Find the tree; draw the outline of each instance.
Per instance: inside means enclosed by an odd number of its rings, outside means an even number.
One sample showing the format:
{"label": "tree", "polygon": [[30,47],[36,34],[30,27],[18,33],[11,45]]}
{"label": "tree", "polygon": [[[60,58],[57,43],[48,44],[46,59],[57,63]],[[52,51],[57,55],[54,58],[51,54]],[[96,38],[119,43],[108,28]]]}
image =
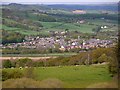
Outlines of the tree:
{"label": "tree", "polygon": [[3,63],[3,68],[11,68],[12,66],[12,64],[10,60],[4,60]]}
{"label": "tree", "polygon": [[98,59],[99,64],[100,63],[107,62],[108,60],[108,56],[107,58],[106,54],[102,54]]}
{"label": "tree", "polygon": [[117,60],[116,60],[113,58],[109,58],[109,66],[108,64],[109,72],[113,75],[114,75],[118,73],[118,64]]}
{"label": "tree", "polygon": [[114,48],[113,53],[109,59],[109,67],[108,65],[109,69],[109,72],[114,75],[116,75],[118,72],[119,74],[118,69],[119,69],[118,65],[119,61],[118,60],[120,56],[119,51],[118,45]]}
{"label": "tree", "polygon": [[3,30],[2,31],[2,44],[12,43],[16,43],[21,42],[24,40],[24,35],[23,35],[19,33],[14,32],[10,32]]}
{"label": "tree", "polygon": [[16,67],[23,67],[28,66],[28,67],[32,66],[32,60],[28,58],[21,58],[23,59],[18,59],[16,63]]}
{"label": "tree", "polygon": [[99,31],[100,33],[101,27],[101,26],[96,27],[98,28],[93,28],[93,30],[91,30],[97,34]]}

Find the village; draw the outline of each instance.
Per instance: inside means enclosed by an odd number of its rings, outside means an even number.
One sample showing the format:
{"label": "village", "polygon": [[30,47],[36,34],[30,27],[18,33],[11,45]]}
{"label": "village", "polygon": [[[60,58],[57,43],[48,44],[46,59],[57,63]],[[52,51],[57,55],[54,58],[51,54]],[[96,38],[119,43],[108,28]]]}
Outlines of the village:
{"label": "village", "polygon": [[[62,51],[68,50],[68,51],[72,49],[91,49],[100,47],[109,48],[107,47],[112,47],[114,44],[112,40],[102,40],[94,38],[89,39],[87,40],[82,38],[81,39],[79,35],[77,39],[72,38],[68,39],[65,39],[68,37],[64,35],[57,35],[59,36],[43,37],[42,38],[38,36],[26,36],[24,40],[22,41],[24,42],[18,43],[10,43],[6,45],[1,44],[0,47],[1,48],[21,48],[19,47],[26,48],[41,49],[45,49],[56,48]],[[63,33],[62,31],[61,33]]]}

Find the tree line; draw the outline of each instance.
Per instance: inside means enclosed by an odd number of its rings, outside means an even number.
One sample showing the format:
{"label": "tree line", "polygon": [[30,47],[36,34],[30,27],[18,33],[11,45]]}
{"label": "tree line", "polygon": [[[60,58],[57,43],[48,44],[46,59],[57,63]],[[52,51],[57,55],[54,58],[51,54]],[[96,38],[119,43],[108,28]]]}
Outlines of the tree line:
{"label": "tree line", "polygon": [[3,30],[2,31],[2,44],[13,43],[18,43],[23,41],[25,36],[19,33],[15,32],[10,32]]}
{"label": "tree line", "polygon": [[118,65],[116,53],[116,48],[100,48],[90,51],[86,52],[82,52],[76,55],[68,57],[65,57],[61,56],[56,58],[52,58],[45,60],[34,61],[28,58],[19,59],[15,60],[11,61],[13,60],[4,60],[2,66],[3,64],[3,68],[19,67],[44,67],[48,66],[46,67],[53,66],[59,66],[74,65],[89,65],[87,66],[94,64],[103,63],[105,63],[103,62],[108,63],[108,68],[109,72],[113,74],[117,73],[117,67]]}

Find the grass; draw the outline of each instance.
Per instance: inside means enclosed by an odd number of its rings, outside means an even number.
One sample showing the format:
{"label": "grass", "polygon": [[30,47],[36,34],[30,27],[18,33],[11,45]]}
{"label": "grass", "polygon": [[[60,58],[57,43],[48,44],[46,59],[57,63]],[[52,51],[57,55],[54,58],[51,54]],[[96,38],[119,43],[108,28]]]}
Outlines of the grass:
{"label": "grass", "polygon": [[69,87],[68,88],[70,87],[75,88],[77,87],[84,88],[89,85],[92,84],[93,84],[101,82],[107,82],[111,81],[112,78],[110,77],[106,66],[65,66],[63,67],[50,67],[43,69],[45,68],[35,68],[35,73],[36,73],[38,77],[35,78],[38,80],[42,80],[48,78],[56,78],[64,82],[65,83],[65,87]]}
{"label": "grass", "polygon": [[118,31],[118,27],[117,26],[115,27],[104,29],[100,30],[102,31]]}
{"label": "grass", "polygon": [[[59,66],[53,67],[38,67],[34,68],[34,72],[36,76],[35,78],[36,80],[40,80],[41,81],[46,79],[53,78],[57,79],[63,82],[64,82],[64,88],[85,88],[92,85],[99,83],[107,83],[112,82],[112,77],[110,77],[107,67],[107,65],[98,65],[92,66],[94,65],[88,66],[83,65],[79,66],[65,66],[57,67]],[[11,71],[15,69],[4,69],[6,70],[10,72]],[[19,70],[21,69],[16,69]],[[24,72],[24,69],[23,70]]]}
{"label": "grass", "polygon": [[13,32],[18,32],[25,35],[36,35],[40,33],[37,31],[30,30],[26,30],[19,28],[14,27],[10,27],[3,25],[2,24],[2,29]]}
{"label": "grass", "polygon": [[1,56],[5,57],[9,57],[7,56],[11,57],[15,57],[13,56],[18,57],[16,56],[20,57],[25,56],[29,57],[27,56],[34,57],[38,57],[51,56],[69,56],[76,55],[76,53],[51,53],[49,54],[5,54],[4,56],[4,54]]}
{"label": "grass", "polygon": [[108,20],[96,19],[93,20],[89,19],[91,20],[88,19],[87,21],[95,25],[109,25],[110,26],[114,24],[117,25],[119,23],[116,21],[112,20]]}
{"label": "grass", "polygon": [[77,31],[85,33],[92,33],[92,29],[96,27],[95,25],[88,25],[87,23],[83,24],[79,24],[69,23],[55,22],[41,22],[44,27],[45,30],[50,31],[61,31],[67,29],[69,29],[69,31]]}
{"label": "grass", "polygon": [[21,28],[10,27],[3,25],[2,24],[2,29],[9,30],[10,31],[19,30]]}
{"label": "grass", "polygon": [[[43,29],[41,31],[29,30],[21,29],[23,28],[10,27],[3,25],[2,26],[3,29],[9,31],[14,32],[18,32],[24,35],[43,35],[48,36],[50,35],[49,31],[65,31],[65,29],[68,29],[70,31],[76,31],[84,33],[93,33],[92,29],[93,31],[93,28],[99,27],[97,26],[100,25],[98,26],[103,25],[107,25],[111,28],[101,30],[104,31],[117,31],[117,26],[111,27],[114,23],[116,25],[117,22],[115,21],[109,21],[107,22],[103,20],[99,20],[95,19],[96,20],[86,20],[89,22],[95,25],[91,25],[87,23],[82,24],[72,23],[57,22],[39,22],[43,25]],[[1,24],[0,26],[1,28]]]}
{"label": "grass", "polygon": [[[88,19],[87,21],[95,25],[91,25],[87,23],[82,24],[72,23],[57,22],[39,22],[43,25],[43,29],[41,31],[29,30],[21,29],[23,28],[10,27],[3,25],[2,28],[6,30],[11,31],[18,32],[25,35],[37,35],[39,34],[42,35],[40,34],[45,35],[49,35],[49,32],[47,31],[64,31],[65,29],[69,29],[69,31],[77,31],[85,33],[93,33],[92,29],[93,31],[93,27],[94,28],[98,27],[98,25],[105,25],[112,26],[113,24],[117,25],[117,21],[107,20],[97,19],[93,20],[89,19],[91,20]],[[5,19],[9,22],[15,22],[15,21],[7,19]],[[109,28],[113,31],[117,29],[111,28]],[[36,21],[38,22],[40,21],[34,20],[32,21]]]}

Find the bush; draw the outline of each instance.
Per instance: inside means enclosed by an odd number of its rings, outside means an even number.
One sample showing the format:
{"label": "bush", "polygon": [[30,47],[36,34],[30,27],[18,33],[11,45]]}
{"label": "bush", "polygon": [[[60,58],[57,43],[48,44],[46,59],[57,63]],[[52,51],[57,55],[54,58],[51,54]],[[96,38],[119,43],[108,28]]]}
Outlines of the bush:
{"label": "bush", "polygon": [[21,72],[16,70],[10,71],[9,72],[4,70],[2,70],[2,81],[4,81],[8,79],[16,78],[20,78],[24,76],[22,72],[21,74]]}
{"label": "bush", "polygon": [[18,59],[16,63],[16,67],[23,67],[28,66],[28,67],[32,66],[32,62],[33,63],[31,59],[27,58],[21,58],[23,59]]}
{"label": "bush", "polygon": [[4,81],[10,78],[9,76],[10,76],[8,72],[4,71],[2,71],[2,81]]}
{"label": "bush", "polygon": [[42,61],[34,61],[33,64],[34,67],[41,67],[45,66],[44,62]]}
{"label": "bush", "polygon": [[97,64],[98,62],[98,60],[97,59],[93,59],[92,62],[93,64]]}
{"label": "bush", "polygon": [[11,68],[12,66],[12,62],[9,60],[4,60],[3,63],[3,68]]}
{"label": "bush", "polygon": [[106,54],[102,54],[98,59],[99,64],[100,63],[107,62],[108,60],[108,56],[107,58]]}

